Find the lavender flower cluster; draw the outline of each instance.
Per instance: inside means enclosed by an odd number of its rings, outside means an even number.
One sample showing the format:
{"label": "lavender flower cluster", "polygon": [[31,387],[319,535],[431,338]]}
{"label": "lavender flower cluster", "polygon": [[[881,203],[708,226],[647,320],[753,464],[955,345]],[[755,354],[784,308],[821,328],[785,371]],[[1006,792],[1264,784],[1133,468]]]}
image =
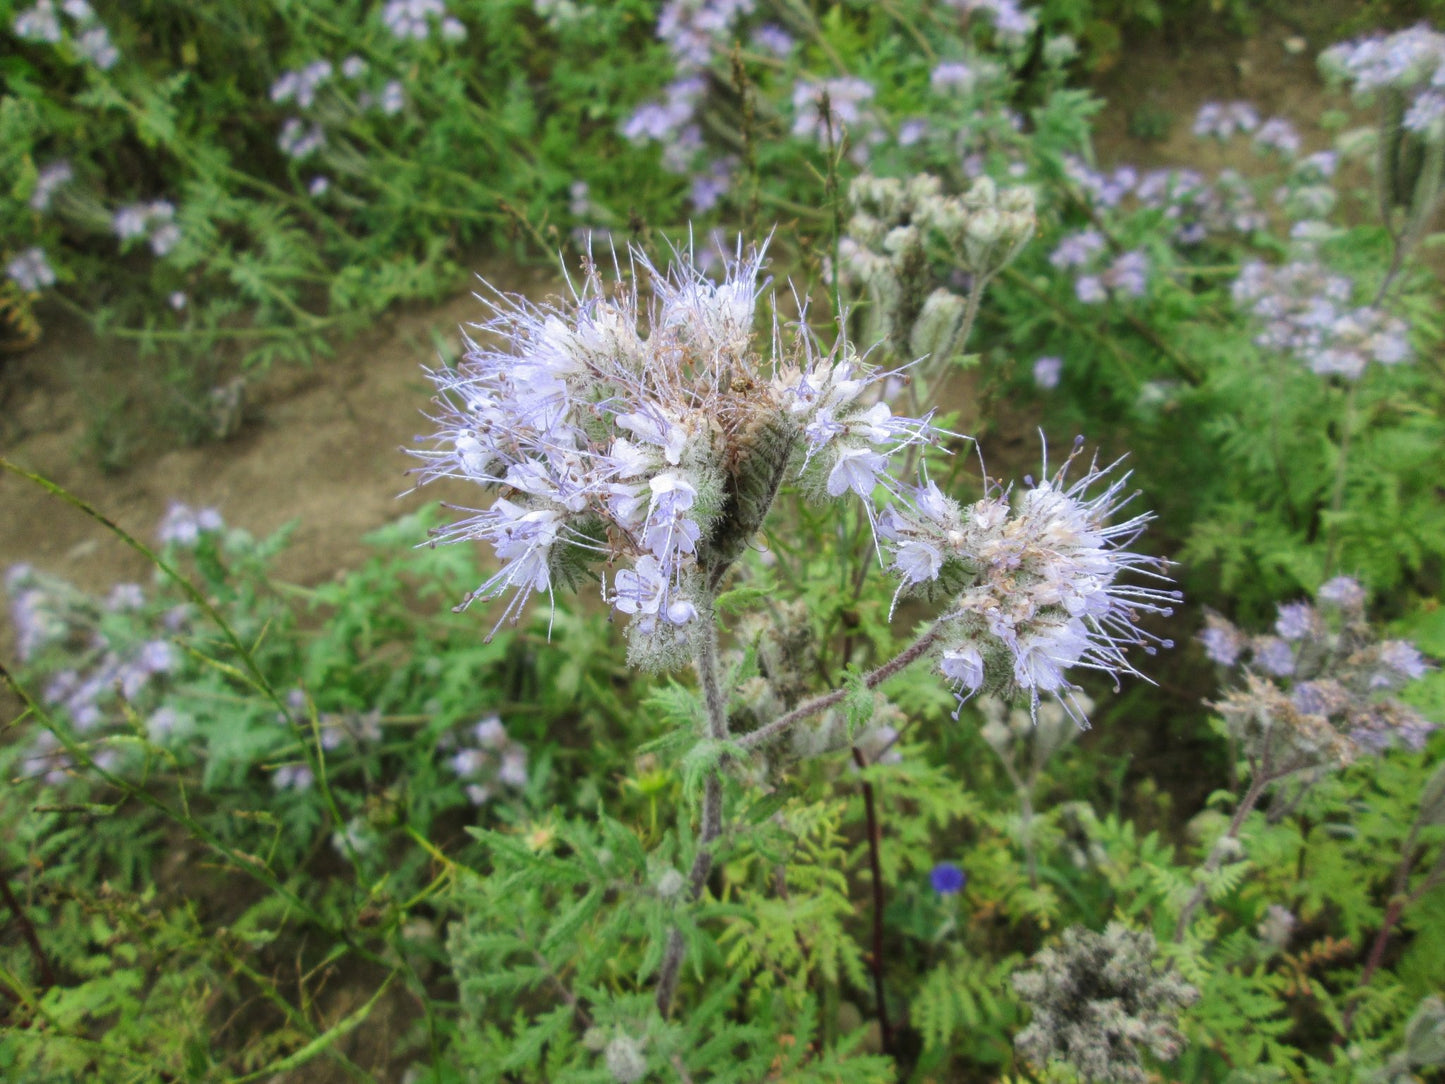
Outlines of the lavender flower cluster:
{"label": "lavender flower cluster", "polygon": [[[57,6],[54,0],[37,0],[36,6],[16,13],[12,26],[14,33],[22,40],[52,44],[60,44],[68,39],[76,54],[101,71],[108,71],[118,62],[120,54],[110,37],[107,29],[86,0],[64,0]],[[61,19],[62,12],[70,21],[69,34]]]}
{"label": "lavender flower cluster", "polygon": [[726,48],[733,27],[741,18],[753,11],[756,0],[670,0],[659,14],[656,35],[666,46],[679,70],[700,70],[708,66],[719,51]]}
{"label": "lavender flower cluster", "polygon": [[[740,245],[719,284],[706,279],[685,251],[665,276],[634,251],[632,280],[609,292],[593,265],[570,305],[541,307],[501,294],[491,305],[495,317],[480,327],[501,339],[502,349],[486,348],[467,338],[465,357],[457,367],[430,373],[441,394],[420,481],[454,476],[498,492],[491,506],[436,532],[438,542],[481,540],[491,544],[504,565],[463,602],[512,595],[498,622],[515,618],[529,596],[580,580],[598,560],[617,571],[602,575],[603,598],[628,618],[632,660],[650,668],[676,665],[690,658],[688,639],[698,620],[710,620],[711,577],[737,556],[758,529],[786,472],[794,466],[810,492],[835,498],[854,493],[876,522],[875,488],[898,491],[889,464],[903,449],[937,438],[928,418],[897,417],[870,389],[884,376],[865,365],[842,339],[826,352],[801,325],[787,349],[776,324],[762,354],[753,345],[762,253],[743,254]],[[637,279],[651,281],[653,300],[643,307]]]}
{"label": "lavender flower cluster", "polygon": [[[4,585],[10,600],[10,616],[17,635],[17,653],[22,661],[34,661],[50,651],[64,651],[67,666],[52,673],[40,696],[48,708],[63,712],[78,735],[94,734],[107,725],[123,721],[122,700],[144,714],[156,699],[167,675],[174,672],[180,659],[169,641],[155,637],[136,642],[111,634],[110,624],[117,616],[142,609],[146,603],[143,589],[137,584],[118,584],[102,602],[91,598],[60,579],[23,564],[8,569]],[[54,785],[64,782],[72,765],[59,740],[48,730],[40,730],[24,759],[22,771]],[[151,710],[146,727],[156,736],[169,732],[165,708]],[[178,609],[165,615],[166,631],[177,632],[188,620],[188,612]],[[103,748],[95,758],[102,768],[115,768],[119,758],[114,748]]]}
{"label": "lavender flower cluster", "polygon": [[1085,304],[1096,304],[1109,298],[1140,297],[1147,291],[1150,264],[1148,256],[1140,250],[1130,250],[1117,255],[1105,265],[1099,257],[1107,251],[1107,242],[1098,231],[1090,228],[1065,235],[1049,257],[1051,265],[1061,270],[1078,269],[1086,273],[1076,275],[1074,283],[1076,297]]}
{"label": "lavender flower cluster", "polygon": [[[289,691],[286,700],[287,711],[277,713],[277,723],[287,728],[295,742],[309,744],[315,739],[324,755],[346,751],[357,752],[378,744],[382,737],[380,710],[336,712],[317,712],[314,739],[310,714],[313,708],[304,690],[299,688]],[[315,774],[307,761],[280,763],[271,770],[271,785],[278,791],[306,792],[315,783]]]}
{"label": "lavender flower cluster", "polygon": [[1407,640],[1379,640],[1365,616],[1366,593],[1355,580],[1340,576],[1322,585],[1313,603],[1302,601],[1280,604],[1273,633],[1249,635],[1219,615],[1209,614],[1199,640],[1209,658],[1231,674],[1235,685],[1217,706],[1238,741],[1255,760],[1270,760],[1275,770],[1294,765],[1346,763],[1363,753],[1377,753],[1395,744],[1418,750],[1437,725],[1392,695],[1425,675],[1432,666]]}
{"label": "lavender flower cluster", "polygon": [[1021,8],[1016,0],[945,0],[945,5],[967,15],[981,14],[989,17],[998,36],[1007,44],[1022,45],[1037,28],[1037,18],[1032,13]]}
{"label": "lavender flower cluster", "polygon": [[38,171],[35,186],[28,201],[30,208],[38,213],[43,213],[49,210],[52,200],[57,192],[74,179],[74,171],[68,160],[60,159],[49,163]]}
{"label": "lavender flower cluster", "polygon": [[[940,670],[955,688],[960,704],[981,691],[1028,699],[1036,716],[1041,694],[1053,696],[1080,727],[1086,725],[1085,710],[1066,672],[1075,666],[1116,675],[1138,673],[1126,655],[1136,645],[1148,653],[1171,644],[1136,625],[1142,614],[1169,615],[1181,594],[1169,588],[1121,583],[1119,577],[1130,572],[1167,584],[1163,561],[1126,550],[1153,517],[1144,513],[1115,524],[1108,521],[1130,498],[1123,493],[1129,475],[1110,476],[1115,465],[1100,468],[1096,461],[1074,482],[1066,477],[1082,445],[1077,446],[1058,471],[1019,491],[997,488],[965,509],[927,480],[885,511],[879,525],[892,569],[901,580],[894,600],[906,592],[951,596],[951,606],[940,620],[945,624]],[[1101,482],[1104,488],[1090,496],[1088,491]]]}
{"label": "lavender flower cluster", "polygon": [[1325,74],[1347,84],[1358,99],[1366,102],[1382,95],[1399,115],[1402,126],[1431,144],[1445,142],[1445,35],[1420,25],[1391,34],[1376,34],[1332,47],[1321,54],[1320,65]]}
{"label": "lavender flower cluster", "polygon": [[1374,305],[1353,306],[1354,280],[1325,268],[1311,247],[1306,244],[1293,261],[1276,267],[1255,260],[1245,264],[1232,287],[1233,302],[1262,322],[1256,343],[1264,349],[1289,356],[1319,375],[1339,375],[1348,380],[1360,379],[1370,362],[1395,366],[1412,359],[1408,324]]}
{"label": "lavender flower cluster", "polygon": [[[330,130],[353,117],[373,111],[384,117],[396,117],[406,107],[407,95],[401,79],[379,79],[372,74],[371,66],[360,55],[350,54],[336,64],[326,57],[317,58],[299,68],[286,70],[273,81],[269,94],[273,104],[293,104],[299,114],[285,118],[278,133],[277,146],[287,158],[300,163],[327,149]],[[465,26],[449,15],[440,0],[393,0],[383,9],[382,18],[392,36],[404,45],[429,38],[433,21],[437,23],[441,38],[449,43],[465,39]],[[319,197],[329,191],[331,180],[323,175],[315,175],[306,185],[312,197]]]}
{"label": "lavender flower cluster", "polygon": [[[794,120],[792,133],[795,137],[813,140],[823,146],[841,144],[845,130],[860,129],[865,118],[865,106],[875,96],[875,88],[865,80],[854,75],[826,79],[802,78],[795,84],[792,97]],[[872,141],[866,133],[860,141],[855,131],[855,148],[866,148]]]}
{"label": "lavender flower cluster", "polygon": [[163,257],[172,251],[181,238],[181,230],[175,219],[175,206],[167,200],[158,200],[149,202],[124,205],[112,215],[112,228],[116,237],[123,242],[137,238],[145,238],[156,256]]}
{"label": "lavender flower cluster", "polygon": [[1200,107],[1193,126],[1193,133],[1200,138],[1213,138],[1222,142],[1230,140],[1237,134],[1253,134],[1253,141],[1257,150],[1274,152],[1286,158],[1294,158],[1299,152],[1303,143],[1299,133],[1286,118],[1272,117],[1262,122],[1253,104],[1244,100],[1225,103],[1209,102]]}
{"label": "lavender flower cluster", "polygon": [[[670,0],[658,15],[657,36],[667,45],[676,73],[660,99],[643,103],[621,126],[622,135],[634,144],[659,143],[663,148],[662,165],[670,172],[694,177],[690,201],[696,211],[707,211],[727,192],[738,160],[728,154],[705,160],[700,113],[706,93],[705,71],[725,50],[738,23],[753,11],[756,0]],[[759,29],[760,47],[777,55],[786,55],[792,49],[792,41],[783,30],[770,24]]]}
{"label": "lavender flower cluster", "polygon": [[494,714],[486,717],[465,731],[460,738],[454,733],[444,735],[438,746],[447,756],[450,769],[463,784],[468,800],[474,805],[484,805],[505,789],[520,790],[528,783],[527,751],[525,746],[509,736],[499,716]]}
{"label": "lavender flower cluster", "polygon": [[467,33],[465,25],[449,13],[443,0],[388,0],[381,11],[382,22],[393,37],[402,41],[426,41],[436,32],[443,41],[456,42],[465,40]]}
{"label": "lavender flower cluster", "polygon": [[14,256],[6,265],[6,274],[23,292],[34,293],[54,284],[56,280],[56,273],[49,263],[44,250],[38,247],[32,247]]}
{"label": "lavender flower cluster", "polygon": [[[1185,169],[1157,169],[1142,173],[1126,165],[1106,174],[1092,169],[1075,158],[1066,163],[1068,174],[1077,185],[1092,209],[1101,214],[1120,208],[1131,196],[1137,206],[1162,213],[1166,222],[1172,224],[1172,240],[1179,245],[1196,245],[1212,235],[1229,233],[1247,234],[1264,227],[1267,220],[1246,180],[1234,170],[1222,170],[1212,184],[1196,171]],[[1099,289],[1092,283],[1084,292],[1096,295]],[[1087,262],[1075,258],[1068,266]]]}
{"label": "lavender flower cluster", "polygon": [[1260,127],[1259,115],[1251,103],[1244,101],[1236,101],[1227,103],[1207,102],[1199,110],[1193,126],[1193,133],[1200,137],[1211,137],[1225,142],[1236,134],[1253,132]]}

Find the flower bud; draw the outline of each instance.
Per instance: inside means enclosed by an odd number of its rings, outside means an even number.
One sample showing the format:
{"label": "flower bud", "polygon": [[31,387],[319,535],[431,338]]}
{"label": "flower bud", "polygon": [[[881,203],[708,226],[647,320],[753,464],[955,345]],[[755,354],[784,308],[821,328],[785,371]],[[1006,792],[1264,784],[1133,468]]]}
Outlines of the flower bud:
{"label": "flower bud", "polygon": [[617,1035],[607,1046],[604,1056],[607,1069],[617,1084],[634,1084],[647,1074],[647,1062],[637,1042],[629,1036]]}
{"label": "flower bud", "polygon": [[994,269],[993,261],[995,252],[1006,234],[1008,226],[1004,216],[993,207],[986,207],[969,218],[964,237],[964,249],[967,267],[977,273]]}
{"label": "flower bud", "polygon": [[1423,788],[1417,822],[1421,827],[1445,825],[1445,763],[1442,763],[1434,772]]}
{"label": "flower bud", "polygon": [[1432,995],[1422,1001],[1406,1025],[1405,1048],[1412,1067],[1431,1067],[1445,1065],[1445,1002],[1437,995]]}
{"label": "flower bud", "polygon": [[915,357],[928,357],[935,362],[947,361],[954,354],[966,307],[964,299],[941,287],[930,293],[913,325],[908,346]]}

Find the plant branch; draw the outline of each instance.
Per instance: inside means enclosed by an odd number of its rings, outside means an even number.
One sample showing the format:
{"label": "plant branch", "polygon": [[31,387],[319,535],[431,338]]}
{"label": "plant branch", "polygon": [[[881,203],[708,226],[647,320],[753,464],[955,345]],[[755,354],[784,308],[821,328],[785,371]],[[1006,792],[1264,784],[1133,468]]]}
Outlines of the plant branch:
{"label": "plant branch", "polygon": [[[753,748],[784,732],[795,724],[820,713],[844,700],[850,690],[843,688],[807,701],[781,717],[737,738],[734,744],[746,749]],[[863,677],[864,688],[873,689],[925,655],[942,635],[942,625],[936,623],[903,651]]]}
{"label": "plant branch", "polygon": [[1248,789],[1240,801],[1225,833],[1215,844],[1203,868],[1203,876],[1181,912],[1176,925],[1173,941],[1177,944],[1182,942],[1193,914],[1204,900],[1206,893],[1205,879],[1219,868],[1223,861],[1225,850],[1221,845],[1224,841],[1237,839],[1245,819],[1257,804],[1265,788],[1277,777],[1257,766]]}

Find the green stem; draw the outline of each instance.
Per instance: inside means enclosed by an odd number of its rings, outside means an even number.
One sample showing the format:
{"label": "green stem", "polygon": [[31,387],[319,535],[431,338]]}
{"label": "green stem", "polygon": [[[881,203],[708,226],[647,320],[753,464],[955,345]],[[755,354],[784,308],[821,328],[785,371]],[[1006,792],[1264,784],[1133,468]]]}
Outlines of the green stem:
{"label": "green stem", "polygon": [[[725,742],[729,735],[726,698],[722,691],[718,670],[716,625],[714,621],[702,622],[696,649],[695,664],[703,693],[707,722],[707,736],[715,742]],[[705,781],[697,848],[688,879],[689,899],[694,902],[701,897],[713,863],[713,844],[722,832],[722,791],[721,768],[714,768]],[[685,951],[681,932],[675,925],[669,933],[655,998],[658,1011],[665,1019],[670,1012]]]}
{"label": "green stem", "polygon": [[[1233,840],[1237,839],[1245,819],[1257,804],[1264,789],[1276,778],[1258,767],[1252,775],[1250,787],[1240,801],[1224,835],[1214,846],[1202,870],[1204,879],[1217,870],[1223,861],[1225,851],[1220,845],[1225,839]],[[1192,916],[1204,899],[1207,891],[1202,878],[1179,915],[1173,939],[1176,944],[1182,943]]]}
{"label": "green stem", "polygon": [[1345,494],[1349,456],[1356,419],[1360,380],[1353,380],[1345,397],[1342,421],[1342,431],[1330,504],[1324,576],[1328,577],[1333,573],[1339,555],[1340,537],[1340,520]]}

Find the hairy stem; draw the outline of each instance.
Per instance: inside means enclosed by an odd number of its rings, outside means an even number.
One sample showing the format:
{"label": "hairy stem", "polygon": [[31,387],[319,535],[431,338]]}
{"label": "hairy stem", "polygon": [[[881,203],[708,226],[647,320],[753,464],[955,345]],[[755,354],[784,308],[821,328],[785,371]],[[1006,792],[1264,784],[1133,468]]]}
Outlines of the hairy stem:
{"label": "hairy stem", "polygon": [[[728,737],[727,703],[720,684],[718,671],[716,626],[710,622],[704,622],[697,646],[695,662],[706,710],[708,738],[724,742]],[[722,831],[722,783],[720,769],[714,769],[705,781],[697,848],[688,881],[689,901],[696,901],[701,895],[712,866],[713,854],[712,845]],[[669,1013],[685,952],[681,932],[675,925],[669,934],[661,966],[656,998],[659,1013],[665,1018]]]}
{"label": "hairy stem", "polygon": [[[1250,786],[1240,801],[1225,833],[1215,844],[1203,868],[1205,879],[1220,867],[1223,861],[1224,855],[1223,841],[1237,839],[1244,820],[1257,804],[1265,789],[1276,777],[1258,767],[1252,775]],[[1174,943],[1182,943],[1192,916],[1204,899],[1207,891],[1203,878],[1201,879],[1179,916],[1173,939]]]}
{"label": "hairy stem", "polygon": [[[734,743],[746,749],[755,747],[784,732],[797,723],[812,717],[839,703],[847,697],[849,689],[843,688],[807,701],[781,717],[738,738]],[[942,633],[941,624],[935,624],[910,645],[893,658],[862,677],[865,688],[873,689],[925,655],[934,645]]]}
{"label": "hairy stem", "polygon": [[[880,1031],[882,1050],[886,1056],[892,1053],[891,1028],[886,1005],[883,970],[884,914],[884,889],[881,868],[881,829],[877,815],[874,789],[865,776],[861,783],[865,807],[872,889],[872,947],[869,964],[874,986],[876,1010]],[[866,770],[869,761],[857,746],[852,746],[852,756],[860,771]]]}

